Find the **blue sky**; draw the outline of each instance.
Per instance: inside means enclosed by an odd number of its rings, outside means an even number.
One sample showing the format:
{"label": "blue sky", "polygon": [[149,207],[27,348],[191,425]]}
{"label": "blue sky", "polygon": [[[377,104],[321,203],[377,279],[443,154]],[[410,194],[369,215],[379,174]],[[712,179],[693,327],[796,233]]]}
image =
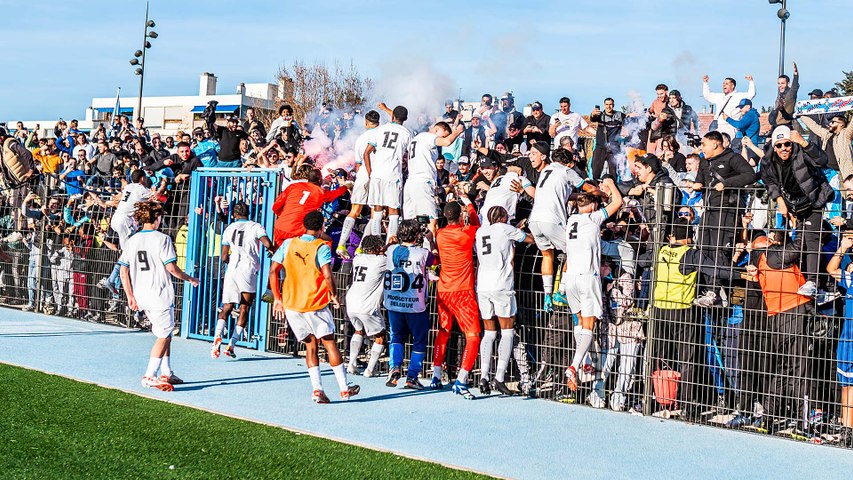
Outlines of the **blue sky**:
{"label": "blue sky", "polygon": [[[279,65],[295,60],[352,60],[364,72],[382,82],[414,63],[424,64],[424,75],[439,75],[467,100],[476,100],[483,91],[498,94],[512,89],[519,104],[539,100],[550,110],[563,94],[573,98],[573,109],[585,113],[606,96],[616,97],[617,105],[628,103],[628,91],[635,90],[649,103],[659,82],[681,90],[687,102],[701,110],[701,75],[708,73],[715,91],[726,75],[741,81],[748,72],[756,76],[758,105],[770,105],[774,100],[778,58],[779,22],[775,14],[777,7],[764,0],[588,0],[520,2],[516,1],[299,1],[151,1],[151,16],[160,35],[147,57],[145,95],[196,95],[200,72],[211,71],[219,77],[219,93],[232,93],[237,83],[272,82]],[[127,60],[140,45],[145,4],[139,0],[68,2],[0,0],[0,7],[9,20],[0,31],[0,70],[5,74],[0,94],[0,120],[82,117],[92,97],[110,97],[120,85],[123,96],[136,96],[139,82]],[[850,40],[834,41],[831,32],[849,32],[849,23],[841,13],[849,10],[850,0],[789,0],[787,61],[797,61],[801,75],[801,97],[814,88],[826,89],[841,78],[843,70],[853,70]]]}

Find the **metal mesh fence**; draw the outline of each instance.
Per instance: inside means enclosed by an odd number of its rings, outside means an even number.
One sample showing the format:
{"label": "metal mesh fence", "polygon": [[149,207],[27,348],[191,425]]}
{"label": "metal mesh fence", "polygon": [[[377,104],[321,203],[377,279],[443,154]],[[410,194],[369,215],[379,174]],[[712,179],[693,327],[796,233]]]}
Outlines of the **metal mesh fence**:
{"label": "metal mesh fence", "polygon": [[[838,441],[843,427],[853,426],[853,313],[847,301],[853,262],[844,254],[848,246],[836,219],[849,217],[839,201],[824,208],[803,209],[783,218],[762,187],[725,190],[723,195],[707,194],[702,202],[685,205],[670,187],[661,187],[633,197],[602,232],[604,315],[595,325],[593,346],[578,370],[578,391],[568,389],[565,373],[575,352],[576,319],[565,306],[557,306],[552,314],[544,311],[539,249],[519,244],[514,259],[518,307],[515,346],[507,383],[532,396],[566,402],[831,443]],[[21,195],[15,208],[8,202],[0,211],[0,300],[6,306],[131,327],[145,321],[129,314],[114,268],[118,258],[117,241],[109,226],[112,209],[107,196],[72,196],[40,188],[32,196]],[[161,229],[174,239],[181,268],[187,267],[189,217],[195,213],[188,184],[179,184],[164,194],[167,214]],[[299,355],[301,348],[283,321],[274,320],[263,308],[267,336],[260,338],[267,351]],[[453,378],[461,360],[464,337],[456,331],[448,345],[446,377]],[[438,316],[432,283],[428,303],[432,326],[423,373],[429,376]],[[334,311],[339,347],[346,354],[352,330],[342,308]],[[207,337],[219,300],[213,292],[204,305],[206,322],[195,322],[195,334]],[[335,260],[335,277],[341,301],[351,280],[350,263]],[[212,238],[197,240],[194,248],[204,248],[198,259],[216,259]],[[220,179],[204,184],[210,192],[227,192],[228,181]],[[177,284],[176,321],[181,320],[183,288]],[[255,204],[255,209],[276,196],[278,185],[257,186],[274,189],[269,199]],[[387,372],[387,351],[379,370]],[[471,383],[480,381],[475,369]],[[567,258],[558,255],[558,268]],[[360,353],[366,359],[367,344]]]}

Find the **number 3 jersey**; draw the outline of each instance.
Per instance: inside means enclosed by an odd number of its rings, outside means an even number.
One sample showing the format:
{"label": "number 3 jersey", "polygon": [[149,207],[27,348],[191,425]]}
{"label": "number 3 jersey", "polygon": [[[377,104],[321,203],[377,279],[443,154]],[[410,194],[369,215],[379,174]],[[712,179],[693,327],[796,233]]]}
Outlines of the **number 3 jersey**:
{"label": "number 3 jersey", "polygon": [[346,309],[349,314],[366,314],[373,315],[379,313],[383,298],[383,286],[388,265],[386,255],[360,254],[355,256],[352,262],[352,282],[346,294]]}
{"label": "number 3 jersey", "polygon": [[174,246],[170,237],[156,230],[141,230],[127,240],[118,263],[122,266],[128,268],[134,295],[141,310],[166,310],[173,307],[174,297],[174,290],[171,276],[166,269],[165,265],[177,261]]}
{"label": "number 3 jersey", "polygon": [[387,270],[384,277],[384,306],[389,310],[404,313],[419,313],[426,310],[426,301],[428,282],[426,270],[433,262],[433,254],[426,249],[416,246],[391,245],[386,252],[387,260]]}

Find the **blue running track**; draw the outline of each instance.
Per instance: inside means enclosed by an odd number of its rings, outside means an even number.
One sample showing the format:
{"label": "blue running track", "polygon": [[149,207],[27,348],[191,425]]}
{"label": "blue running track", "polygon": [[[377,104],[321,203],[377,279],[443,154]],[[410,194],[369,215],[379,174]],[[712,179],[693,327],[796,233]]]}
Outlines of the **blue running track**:
{"label": "blue running track", "polygon": [[384,386],[384,378],[350,377],[362,387],[361,394],[348,403],[335,403],[337,387],[329,366],[323,365],[324,385],[334,404],[319,406],[310,401],[310,383],[302,360],[237,348],[238,359],[210,359],[208,343],[177,338],[172,346],[173,368],[187,383],[169,394],[141,387],[139,382],[154,337],[147,333],[4,309],[0,318],[0,361],[198,408],[254,420],[359,445],[505,477],[538,479],[573,478],[631,479],[742,478],[792,478],[849,479],[853,473],[853,452],[736,432],[546,401],[491,396],[468,402],[448,392],[394,390]]}

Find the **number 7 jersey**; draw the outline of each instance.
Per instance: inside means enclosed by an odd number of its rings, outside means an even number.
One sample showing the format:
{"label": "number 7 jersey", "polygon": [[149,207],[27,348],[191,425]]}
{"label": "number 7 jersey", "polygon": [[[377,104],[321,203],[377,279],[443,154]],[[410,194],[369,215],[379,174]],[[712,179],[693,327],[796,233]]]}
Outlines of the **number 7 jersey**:
{"label": "number 7 jersey", "polygon": [[426,299],[428,287],[428,279],[426,270],[433,262],[433,254],[426,249],[416,246],[390,245],[386,252],[387,260],[387,270],[384,277],[384,306],[389,310],[404,313],[418,313],[426,310]]}
{"label": "number 7 jersey", "polygon": [[176,256],[174,246],[170,237],[156,230],[141,230],[129,238],[126,242],[118,263],[123,267],[128,267],[134,295],[141,310],[166,310],[173,307],[174,297],[174,290],[171,276],[166,269],[166,265],[176,261]]}

